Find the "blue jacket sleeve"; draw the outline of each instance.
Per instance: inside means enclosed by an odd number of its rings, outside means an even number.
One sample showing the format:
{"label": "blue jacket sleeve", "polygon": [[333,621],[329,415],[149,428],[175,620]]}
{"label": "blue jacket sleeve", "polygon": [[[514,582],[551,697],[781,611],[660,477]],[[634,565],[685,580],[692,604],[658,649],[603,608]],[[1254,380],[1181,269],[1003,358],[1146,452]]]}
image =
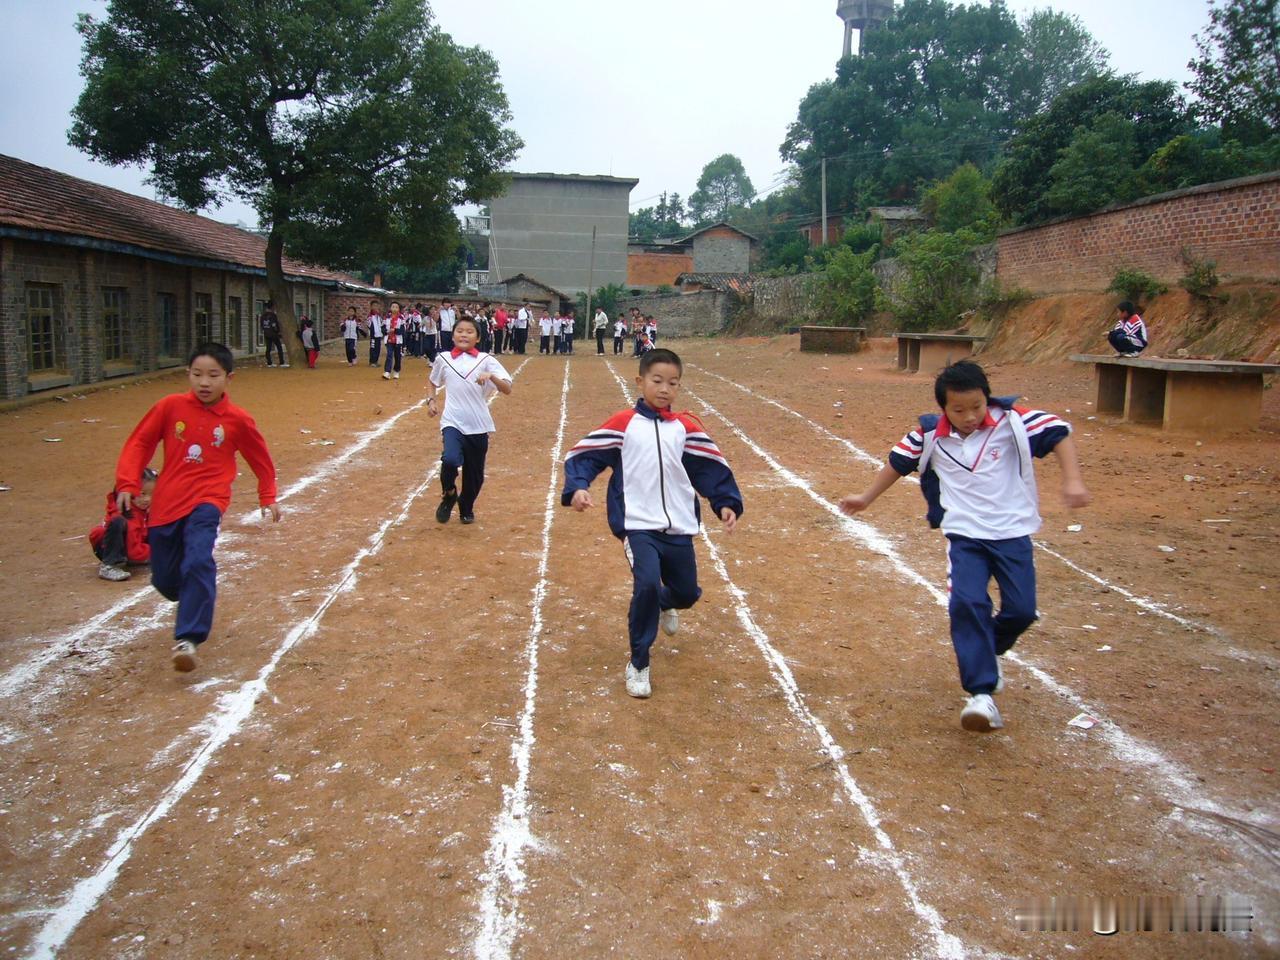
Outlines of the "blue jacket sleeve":
{"label": "blue jacket sleeve", "polygon": [[686,434],[682,464],[695,490],[708,500],[717,518],[724,507],[730,507],[739,518],[744,512],[743,499],[733,474],[725,459],[714,442],[700,427]]}

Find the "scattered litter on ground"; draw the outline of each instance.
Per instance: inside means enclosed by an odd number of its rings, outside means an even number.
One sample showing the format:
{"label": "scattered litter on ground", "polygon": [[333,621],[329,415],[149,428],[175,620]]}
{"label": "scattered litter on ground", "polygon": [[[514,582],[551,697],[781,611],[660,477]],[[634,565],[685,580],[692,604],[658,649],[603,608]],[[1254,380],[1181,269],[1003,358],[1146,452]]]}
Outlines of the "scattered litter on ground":
{"label": "scattered litter on ground", "polygon": [[1069,532],[1080,532],[1083,528],[1083,524],[1069,524],[1066,529]]}
{"label": "scattered litter on ground", "polygon": [[1109,645],[1105,645],[1098,647],[1096,652],[1111,652],[1113,648]]}
{"label": "scattered litter on ground", "polygon": [[0,492],[8,492],[11,490],[11,486],[0,484]]}
{"label": "scattered litter on ground", "polygon": [[1161,552],[1170,553],[1175,552],[1176,548],[1172,546],[1163,544],[1158,546],[1158,548]]}
{"label": "scattered litter on ground", "polygon": [[89,424],[102,422],[100,418],[83,418],[82,423]]}
{"label": "scattered litter on ground", "polygon": [[299,432],[304,435],[313,433],[312,431],[306,428],[300,428]]}
{"label": "scattered litter on ground", "polygon": [[62,442],[63,438],[59,437],[45,437],[43,442],[55,443]]}
{"label": "scattered litter on ground", "polygon": [[1098,723],[1097,719],[1086,713],[1080,713],[1070,720],[1067,725],[1084,730],[1090,729]]}
{"label": "scattered litter on ground", "polygon": [[1202,522],[1208,524],[1222,524],[1231,523],[1234,521],[1231,519],[1203,519]]}
{"label": "scattered litter on ground", "polygon": [[1099,628],[1095,625],[1086,623],[1081,626],[1081,629],[1089,631],[1095,631]]}

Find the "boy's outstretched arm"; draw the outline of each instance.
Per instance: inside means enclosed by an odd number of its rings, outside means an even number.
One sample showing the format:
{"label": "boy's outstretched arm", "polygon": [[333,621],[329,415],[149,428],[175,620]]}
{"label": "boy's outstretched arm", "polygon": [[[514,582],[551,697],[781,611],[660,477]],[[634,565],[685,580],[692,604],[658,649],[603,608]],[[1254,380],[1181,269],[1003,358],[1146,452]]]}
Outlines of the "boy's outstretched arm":
{"label": "boy's outstretched arm", "polygon": [[1068,435],[1059,440],[1054,448],[1054,452],[1059,462],[1062,474],[1062,491],[1064,503],[1070,508],[1082,508],[1089,504],[1091,497],[1084,484],[1080,469],[1076,446],[1072,436]]}
{"label": "boy's outstretched arm", "polygon": [[567,454],[564,462],[565,482],[561,497],[562,506],[569,506],[579,512],[595,505],[587,489],[597,476],[606,468],[619,469],[622,440],[630,410],[612,417],[577,443]]}
{"label": "boy's outstretched arm", "polygon": [[859,494],[849,494],[839,500],[838,505],[841,511],[847,515],[853,515],[869,507],[871,503],[892,486],[903,475],[890,464],[886,463],[873,480],[870,486],[863,492]]}
{"label": "boy's outstretched arm", "polygon": [[248,464],[258,480],[258,495],[263,518],[270,516],[273,522],[279,522],[281,514],[277,502],[277,493],[276,470],[265,441],[252,418],[246,417],[237,440],[237,449]]}

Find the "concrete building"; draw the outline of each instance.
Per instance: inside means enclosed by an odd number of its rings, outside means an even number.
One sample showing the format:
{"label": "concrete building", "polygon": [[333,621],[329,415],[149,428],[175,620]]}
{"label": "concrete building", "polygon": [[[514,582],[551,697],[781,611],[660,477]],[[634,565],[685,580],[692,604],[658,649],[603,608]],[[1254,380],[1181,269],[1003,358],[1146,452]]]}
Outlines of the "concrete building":
{"label": "concrete building", "polygon": [[[487,201],[490,209],[488,283],[493,284],[523,274],[570,295],[609,284],[627,283],[627,237],[629,225],[629,195],[638,179],[599,176],[535,173],[514,175],[504,196]],[[594,259],[592,251],[592,227],[595,231]]]}
{"label": "concrete building", "polygon": [[[872,31],[882,28],[894,13],[894,0],[837,0],[837,14],[844,22],[843,56],[861,55],[862,39],[868,31]],[[854,45],[853,32],[856,28],[859,32],[858,43]]]}
{"label": "concrete building", "polygon": [[[249,355],[262,347],[257,318],[269,297],[264,266],[266,240],[259,235],[0,154],[0,400],[16,399],[29,393],[183,365],[195,344],[211,340],[225,343],[237,355]],[[330,297],[378,293],[351,276],[286,258],[282,264],[296,314],[324,317]]]}

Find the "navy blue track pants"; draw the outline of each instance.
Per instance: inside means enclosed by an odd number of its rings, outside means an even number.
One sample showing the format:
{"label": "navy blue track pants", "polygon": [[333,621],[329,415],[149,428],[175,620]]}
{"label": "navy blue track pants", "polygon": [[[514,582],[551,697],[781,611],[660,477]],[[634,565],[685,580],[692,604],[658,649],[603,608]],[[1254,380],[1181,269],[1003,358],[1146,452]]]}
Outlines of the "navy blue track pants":
{"label": "navy blue track pants", "polygon": [[651,648],[656,638],[661,610],[686,609],[693,606],[702,594],[697,582],[696,559],[691,535],[669,535],[653,531],[628,531],[624,540],[624,548],[633,573],[633,593],[629,611],[629,632],[632,664],[639,670],[649,666]]}

